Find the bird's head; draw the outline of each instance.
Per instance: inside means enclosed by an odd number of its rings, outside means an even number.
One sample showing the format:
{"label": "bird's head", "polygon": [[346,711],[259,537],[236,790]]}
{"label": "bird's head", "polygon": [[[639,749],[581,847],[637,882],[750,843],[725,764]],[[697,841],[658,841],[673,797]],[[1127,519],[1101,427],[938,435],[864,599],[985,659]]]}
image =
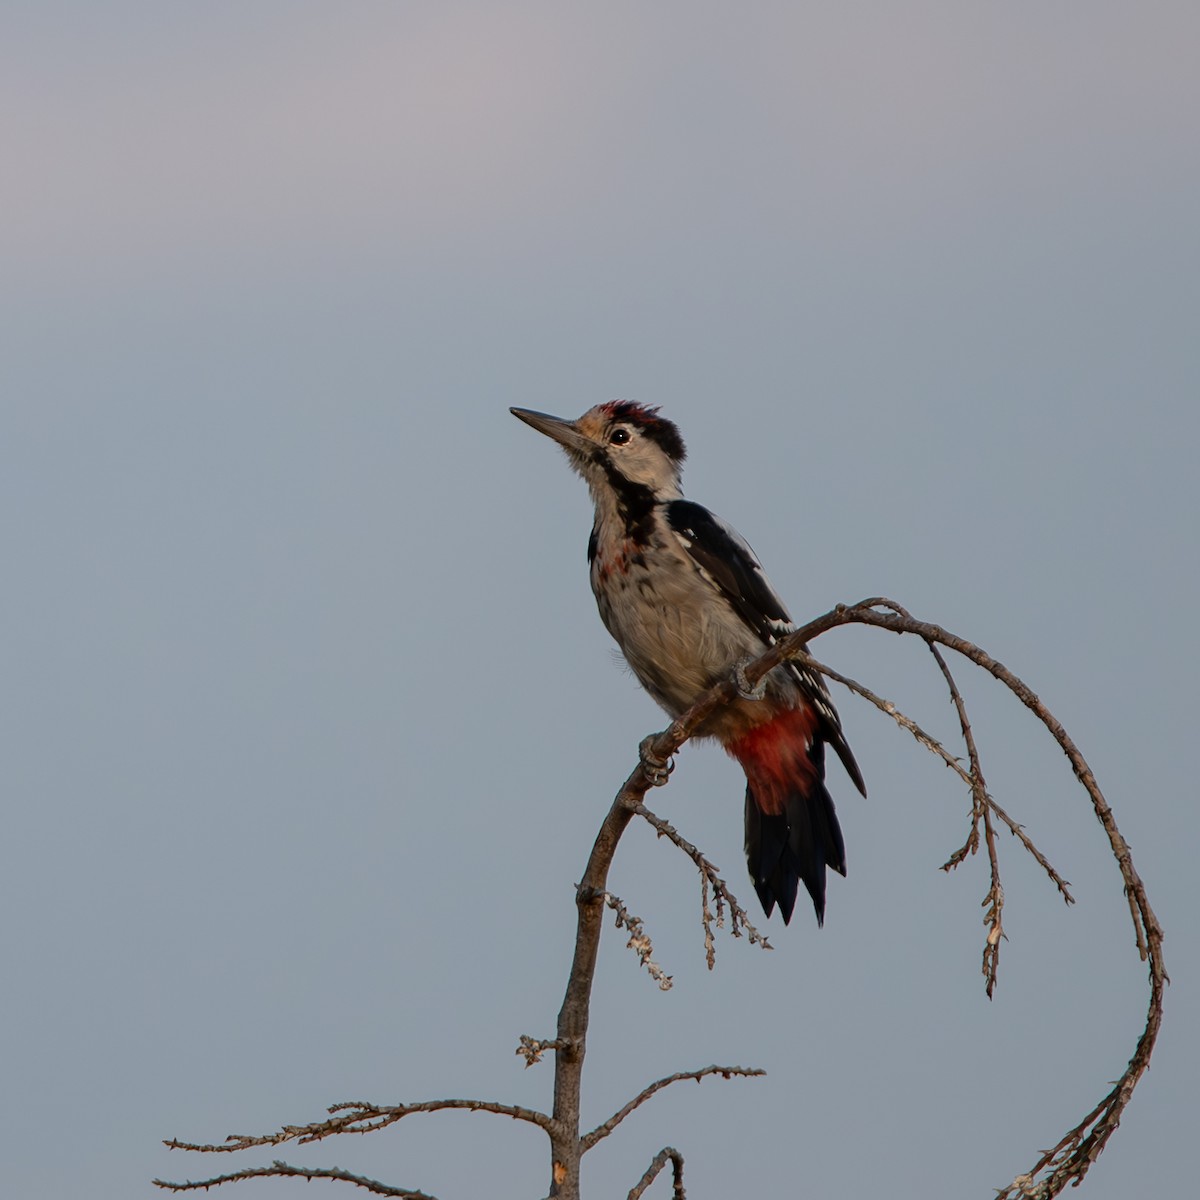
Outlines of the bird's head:
{"label": "bird's head", "polygon": [[631,486],[651,492],[656,499],[680,495],[680,471],[687,452],[676,424],[658,414],[658,409],[630,401],[612,401],[595,406],[574,421],[520,408],[510,409],[514,416],[562,445],[573,467],[585,478],[594,495],[600,496],[606,489],[620,491]]}

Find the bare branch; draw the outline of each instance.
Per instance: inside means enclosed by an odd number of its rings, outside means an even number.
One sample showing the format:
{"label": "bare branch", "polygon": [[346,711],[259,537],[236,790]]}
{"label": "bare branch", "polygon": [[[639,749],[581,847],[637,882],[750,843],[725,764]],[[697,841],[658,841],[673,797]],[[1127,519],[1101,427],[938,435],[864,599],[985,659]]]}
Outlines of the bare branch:
{"label": "bare branch", "polygon": [[606,904],[616,913],[616,928],[625,928],[630,933],[626,948],[633,949],[637,954],[641,963],[663,992],[671,989],[672,979],[653,958],[653,948],[650,937],[645,931],[643,920],[629,913],[620,899],[609,891],[604,894]]}
{"label": "bare branch", "polygon": [[576,892],[577,928],[573,958],[557,1025],[553,1117],[550,1128],[552,1192],[563,1200],[578,1200],[581,1151],[579,1133],[582,1072],[590,1014],[590,997],[597,963],[608,874],[619,841],[633,816],[632,805],[639,804],[652,782],[640,760],[615,797],[601,825]]}
{"label": "bare branch", "polygon": [[[989,933],[983,961],[990,996],[995,983],[1003,900],[992,818],[1002,822],[1042,866],[1068,903],[1073,902],[1066,884],[1015,821],[988,795],[966,707],[938,646],[953,650],[997,678],[1036,715],[1065,753],[1107,836],[1122,875],[1140,957],[1149,962],[1150,999],[1145,1028],[1125,1072],[1102,1101],[1027,1172],[998,1194],[1002,1200],[1049,1200],[1068,1184],[1080,1182],[1113,1133],[1150,1059],[1161,1024],[1166,974],[1162,957],[1162,932],[1111,811],[1089,767],[1062,726],[1025,684],[978,646],[914,617],[890,600],[875,598],[850,606],[840,605],[783,639],[741,670],[742,688],[752,688],[785,660],[802,659],[886,712],[960,776],[972,792],[971,830],[966,842],[944,866],[949,870],[979,849],[982,826],[993,883],[986,899]],[[728,907],[732,932],[770,949],[708,858],[643,804],[648,787],[668,781],[670,756],[701,729],[713,713],[736,698],[738,688],[730,679],[715,685],[666,730],[643,741],[639,762],[615,797],[600,828],[576,895],[578,924],[574,955],[555,1038],[543,1041],[523,1035],[517,1052],[530,1065],[550,1049],[555,1051],[554,1116],[518,1106],[475,1100],[439,1100],[385,1107],[352,1101],[330,1107],[330,1119],[258,1137],[235,1134],[218,1146],[166,1141],[169,1148],[218,1153],[292,1141],[303,1144],[343,1133],[367,1133],[384,1128],[414,1113],[458,1109],[503,1115],[538,1126],[550,1137],[552,1193],[561,1200],[578,1200],[580,1156],[660,1090],[679,1080],[763,1074],[757,1069],[712,1067],[665,1077],[648,1086],[606,1122],[581,1138],[579,1131],[580,1089],[590,1005],[605,904],[613,909],[646,967],[662,986],[670,980],[655,963],[643,926],[607,888],[607,877],[618,842],[633,816],[638,814],[691,858],[700,873],[706,959],[711,969],[716,949],[712,926],[722,927]],[[922,638],[934,654],[955,703],[969,759],[969,769],[891,703],[808,657],[806,643],[829,630],[846,624],[861,624]],[[346,1181],[379,1195],[412,1200],[433,1200],[424,1193],[392,1187],[339,1169],[305,1169],[278,1162],[271,1167],[250,1169],[196,1183],[154,1182],[167,1190],[193,1190],[260,1176],[288,1176]],[[628,1196],[638,1200],[670,1161],[673,1168],[675,1200],[684,1200],[682,1154],[666,1146]]]}
{"label": "bare branch", "polygon": [[710,972],[715,968],[715,937],[713,931],[714,920],[720,928],[724,920],[723,902],[721,896],[716,896],[717,914],[715,918],[709,906],[710,888],[708,876],[701,871],[701,919],[704,936],[706,966]]}
{"label": "bare branch", "polygon": [[200,1181],[188,1181],[179,1183],[154,1179],[153,1184],[161,1189],[178,1192],[211,1188],[225,1183],[264,1177],[296,1177],[308,1180],[327,1179],[350,1183],[376,1195],[404,1200],[437,1200],[433,1196],[422,1191],[392,1187],[364,1176],[355,1175],[337,1167],[327,1169],[294,1167],[277,1159],[270,1167],[252,1168]]}
{"label": "bare branch", "polygon": [[306,1145],[340,1133],[363,1134],[385,1128],[412,1114],[458,1109],[506,1116],[533,1124],[548,1130],[552,1125],[552,1119],[544,1113],[522,1107],[487,1101],[464,1099],[444,1099],[396,1106],[379,1106],[358,1102],[344,1102],[330,1107],[327,1111],[334,1115],[328,1120],[304,1125],[285,1125],[276,1133],[265,1135],[229,1135],[222,1144],[194,1144],[172,1139],[163,1142],[168,1148],[203,1153],[221,1153],[234,1152],[258,1146],[277,1145],[292,1141]]}
{"label": "bare branch", "polygon": [[[943,656],[935,643],[926,638],[926,643],[946,682],[960,722],[960,726],[969,757],[973,822],[971,839],[978,845],[978,826],[982,821],[992,883],[982,905],[987,907],[985,921],[988,931],[982,956],[982,971],[985,978],[987,996],[992,999],[997,979],[1000,943],[1004,936],[1002,921],[1004,898],[988,794],[972,729],[962,696]],[[896,609],[900,616],[909,616],[904,610]]]}
{"label": "bare branch", "polygon": [[655,1094],[674,1083],[686,1080],[700,1081],[706,1077],[717,1075],[726,1080],[736,1077],[752,1077],[765,1076],[766,1072],[758,1068],[729,1067],[712,1065],[705,1068],[688,1072],[682,1072],[660,1079],[649,1085],[606,1121],[584,1136],[581,1143],[583,1152],[587,1152],[598,1142],[612,1133],[623,1120]]}
{"label": "bare branch", "polygon": [[[632,810],[654,827],[660,837],[665,837],[692,859],[701,875],[703,887],[712,889],[717,907],[716,925],[721,928],[724,923],[724,906],[728,906],[730,917],[730,933],[739,938],[744,930],[750,942],[768,950],[773,948],[764,935],[760,934],[749,920],[747,914],[718,872],[718,868],[695,846],[684,838],[672,825],[648,809],[643,802],[631,805]],[[707,890],[702,893],[703,920],[706,936],[705,941],[708,964],[711,969],[715,960],[711,927],[711,915],[707,906]]]}
{"label": "bare branch", "polygon": [[[1112,1094],[1048,1156],[1044,1156],[1029,1178],[1049,1169],[1044,1196],[1056,1195],[1068,1182],[1080,1180],[1117,1125],[1133,1089],[1148,1064],[1161,1023],[1163,991],[1166,976],[1161,957],[1162,930],[1151,908],[1125,842],[1089,767],[1062,726],[1027,685],[979,647],[935,625],[902,614],[899,605],[880,597],[851,606],[841,605],[801,627],[742,669],[743,687],[751,688],[783,661],[804,656],[807,642],[831,629],[848,624],[866,624],[900,634],[907,633],[956,651],[999,679],[1040,719],[1066,754],[1108,836],[1124,880],[1140,955],[1150,960],[1151,994],[1146,1026],[1132,1060]],[[714,685],[664,731],[642,743],[642,760],[668,761],[717,709],[731,701],[738,692],[732,680]],[[588,874],[605,878],[614,848],[632,813],[644,808],[643,798],[651,782],[640,761],[614,801],[589,861]],[[581,893],[580,938],[560,1022],[560,1037],[566,1027],[576,1032],[581,1046],[599,931],[584,938],[585,913]],[[1023,832],[989,797],[986,808],[1003,821],[1048,873],[1068,903],[1072,901],[1066,885]],[[565,1196],[578,1196],[578,1157],[560,1141],[554,1147],[556,1179],[562,1167]],[[564,1129],[578,1121],[578,1076],[582,1056],[567,1072],[574,1072],[568,1103],[560,1108],[557,1078],[555,1117]],[[972,776],[934,740],[923,734],[920,739],[961,775],[975,794]],[[667,1161],[663,1158],[631,1195],[638,1196]],[[584,877],[597,896],[603,894],[603,884]],[[560,1052],[556,1065],[561,1072],[568,1066]],[[889,705],[868,695],[885,712]],[[691,854],[681,838],[675,843]],[[917,735],[916,725],[902,720]]]}
{"label": "bare branch", "polygon": [[832,628],[851,623],[866,624],[901,634],[910,633],[955,651],[998,679],[1041,721],[1067,757],[1108,838],[1123,881],[1140,957],[1149,963],[1150,996],[1145,1027],[1125,1071],[1105,1098],[1051,1150],[1042,1155],[1033,1168],[999,1193],[1000,1200],[1048,1199],[1059,1194],[1069,1183],[1079,1184],[1114,1132],[1140,1078],[1148,1066],[1162,1022],[1164,991],[1168,980],[1162,954],[1163,933],[1132,860],[1131,852],[1088,764],[1060,722],[1024,682],[978,646],[935,625],[903,615],[899,605],[880,597],[851,606],[840,605],[781,641],[744,672],[751,686],[779,661],[803,651],[805,642]]}
{"label": "bare branch", "polygon": [[[804,653],[797,658],[871,703],[912,734],[916,741],[938,757],[971,788],[972,782],[971,775],[941,742],[931,736],[892,702],[882,698],[860,683]],[[1063,879],[1021,826],[985,791],[987,806],[1020,842],[1024,848],[1038,863],[1053,882],[1067,904],[1075,903],[1068,881]],[[952,870],[979,847],[977,835],[970,839],[943,864],[943,870]]]}
{"label": "bare branch", "polygon": [[660,1173],[669,1160],[673,1165],[673,1200],[686,1200],[683,1182],[683,1157],[679,1151],[671,1147],[666,1147],[658,1153],[643,1176],[629,1193],[627,1200],[640,1200],[645,1191]]}

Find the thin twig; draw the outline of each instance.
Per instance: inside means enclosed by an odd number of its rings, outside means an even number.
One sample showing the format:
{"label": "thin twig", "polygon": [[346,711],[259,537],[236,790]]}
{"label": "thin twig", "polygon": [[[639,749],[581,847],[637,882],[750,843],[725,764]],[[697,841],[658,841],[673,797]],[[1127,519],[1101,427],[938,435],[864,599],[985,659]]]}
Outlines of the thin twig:
{"label": "thin twig", "polygon": [[701,920],[704,936],[706,966],[710,972],[715,969],[715,937],[713,932],[714,920],[718,927],[722,927],[724,923],[723,901],[720,895],[716,896],[717,914],[715,918],[709,906],[710,886],[707,874],[700,871],[701,891]]}
{"label": "thin twig", "polygon": [[[661,837],[665,837],[692,859],[707,886],[711,888],[718,906],[717,927],[723,924],[722,904],[728,905],[730,916],[730,931],[733,937],[740,937],[744,931],[750,942],[768,950],[773,949],[766,937],[760,933],[749,920],[746,912],[719,874],[718,869],[698,848],[688,841],[669,823],[648,809],[642,801],[631,805],[631,810],[649,823]],[[711,970],[715,957],[710,940],[711,930],[706,922],[706,955]],[[707,903],[702,903],[703,911],[707,914]]]}
{"label": "thin twig", "polygon": [[[992,882],[982,904],[987,908],[985,923],[988,929],[982,957],[982,971],[985,978],[987,996],[992,999],[997,980],[1000,942],[1004,936],[1002,920],[1004,898],[989,797],[973,732],[964,701],[951,672],[935,641],[926,637],[926,644],[935,660],[946,683],[960,723],[960,728],[968,754],[970,768],[968,778],[972,800],[972,822],[968,838],[957,858],[950,859],[956,866],[967,853],[974,854],[979,846],[979,825],[983,825]],[[876,606],[889,608],[898,616],[910,618],[911,614],[901,606],[890,603],[882,603]]]}
{"label": "thin twig", "polygon": [[[897,707],[893,702],[880,697],[862,684],[804,653],[798,656],[800,660],[869,702],[889,716],[902,728],[911,733],[915,740],[940,759],[970,787],[972,782],[970,774],[946,748]],[[1042,868],[1054,884],[1067,904],[1075,903],[1068,881],[1063,879],[1025,831],[990,795],[985,793],[988,808],[1009,830]],[[969,838],[967,843],[953,854],[941,869],[948,871],[958,866],[976,847]]]}
{"label": "thin twig", "polygon": [[643,921],[629,912],[619,898],[610,892],[605,892],[605,903],[616,913],[615,923],[617,928],[624,928],[630,933],[626,948],[633,949],[638,956],[640,963],[664,992],[671,989],[672,979],[654,959],[652,942],[645,930]]}
{"label": "thin twig", "polygon": [[[982,821],[989,862],[991,881],[989,890],[983,902],[987,909],[985,921],[988,931],[982,956],[982,967],[988,998],[992,998],[996,984],[999,960],[1000,942],[1004,936],[1002,920],[1004,893],[1000,876],[999,863],[988,793],[972,728],[963,699],[952,674],[936,643],[926,638],[926,643],[946,682],[960,722],[960,727],[969,756],[973,822],[974,829]],[[897,609],[900,615],[909,616],[903,609]]]}
{"label": "thin twig", "polygon": [[585,1152],[613,1132],[621,1122],[655,1094],[674,1083],[687,1080],[699,1082],[706,1077],[717,1075],[726,1080],[736,1077],[752,1077],[765,1076],[766,1072],[762,1069],[711,1065],[705,1068],[688,1072],[681,1072],[658,1080],[648,1086],[607,1120],[582,1138],[582,1147]]}

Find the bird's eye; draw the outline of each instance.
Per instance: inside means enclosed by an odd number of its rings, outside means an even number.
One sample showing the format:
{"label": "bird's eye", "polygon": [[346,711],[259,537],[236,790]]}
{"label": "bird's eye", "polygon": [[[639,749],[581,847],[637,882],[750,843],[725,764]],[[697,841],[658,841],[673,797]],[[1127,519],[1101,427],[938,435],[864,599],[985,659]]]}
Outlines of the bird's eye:
{"label": "bird's eye", "polygon": [[619,427],[611,432],[609,440],[611,444],[622,445],[628,443],[631,438],[630,432],[626,428]]}

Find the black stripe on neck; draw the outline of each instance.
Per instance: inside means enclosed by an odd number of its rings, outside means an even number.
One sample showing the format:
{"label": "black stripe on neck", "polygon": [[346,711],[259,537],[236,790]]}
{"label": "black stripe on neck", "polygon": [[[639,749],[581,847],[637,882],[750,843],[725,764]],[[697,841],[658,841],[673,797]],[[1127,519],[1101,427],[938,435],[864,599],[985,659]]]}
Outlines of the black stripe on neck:
{"label": "black stripe on neck", "polygon": [[644,546],[650,541],[652,517],[656,504],[654,491],[647,485],[632,481],[618,471],[606,454],[597,455],[597,461],[604,471],[613,494],[616,498],[618,513],[625,527],[626,534],[635,546]]}

